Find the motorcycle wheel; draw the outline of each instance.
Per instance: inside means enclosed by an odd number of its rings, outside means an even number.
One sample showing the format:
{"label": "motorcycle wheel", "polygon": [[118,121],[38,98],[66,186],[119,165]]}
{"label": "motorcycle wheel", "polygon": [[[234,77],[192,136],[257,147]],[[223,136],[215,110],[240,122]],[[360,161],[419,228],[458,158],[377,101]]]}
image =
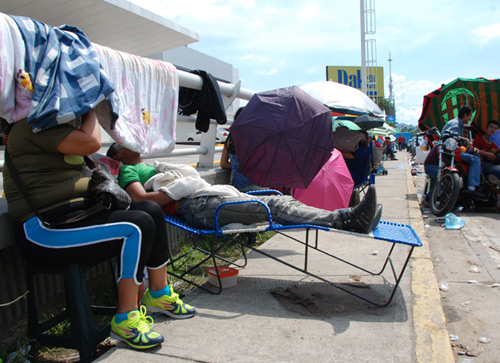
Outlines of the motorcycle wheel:
{"label": "motorcycle wheel", "polygon": [[437,185],[435,185],[432,191],[430,205],[432,213],[437,216],[442,216],[453,210],[458,199],[460,190],[460,180],[458,174],[454,173],[445,173],[441,176],[440,189],[439,196],[437,193]]}

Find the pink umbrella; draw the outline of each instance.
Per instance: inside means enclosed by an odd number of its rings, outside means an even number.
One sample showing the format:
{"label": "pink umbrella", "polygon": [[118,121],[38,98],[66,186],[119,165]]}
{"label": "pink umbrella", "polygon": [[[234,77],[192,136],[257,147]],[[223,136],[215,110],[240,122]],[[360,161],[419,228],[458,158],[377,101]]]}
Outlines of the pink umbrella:
{"label": "pink umbrella", "polygon": [[305,204],[311,206],[332,211],[338,209],[348,207],[354,184],[353,180],[340,151],[334,149],[330,158],[323,166],[317,174],[307,189],[293,189],[292,196]]}

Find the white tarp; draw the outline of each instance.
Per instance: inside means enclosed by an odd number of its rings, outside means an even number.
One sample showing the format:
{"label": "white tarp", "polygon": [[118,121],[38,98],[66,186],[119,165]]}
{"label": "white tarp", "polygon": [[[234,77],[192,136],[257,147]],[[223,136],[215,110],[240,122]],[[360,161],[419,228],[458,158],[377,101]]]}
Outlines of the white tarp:
{"label": "white tarp", "polygon": [[374,116],[381,117],[385,116],[384,112],[380,109],[378,105],[362,92],[355,88],[331,81],[321,81],[319,82],[310,82],[299,87],[314,98],[315,98],[334,111],[338,112],[362,114],[368,114]]}
{"label": "white tarp", "polygon": [[119,116],[114,130],[110,130],[108,126],[101,124],[114,140],[122,144],[128,148],[146,155],[172,151],[175,146],[175,131],[177,118],[179,82],[177,69],[173,65],[167,62],[141,57],[102,46],[93,43],[104,71],[112,81],[115,91],[111,96],[117,98],[119,103]]}

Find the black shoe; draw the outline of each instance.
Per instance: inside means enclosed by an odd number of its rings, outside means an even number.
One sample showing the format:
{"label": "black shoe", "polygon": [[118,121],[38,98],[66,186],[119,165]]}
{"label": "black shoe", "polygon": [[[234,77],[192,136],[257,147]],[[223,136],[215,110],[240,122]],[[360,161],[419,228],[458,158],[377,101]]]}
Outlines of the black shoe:
{"label": "black shoe", "polygon": [[365,196],[361,202],[355,207],[338,210],[339,214],[338,229],[360,233],[364,233],[366,234],[371,232],[374,224],[377,205],[376,191],[374,186],[370,185]]}
{"label": "black shoe", "polygon": [[474,190],[472,193],[473,200],[474,199],[481,201],[487,201],[489,200],[488,196],[485,195],[477,190]]}

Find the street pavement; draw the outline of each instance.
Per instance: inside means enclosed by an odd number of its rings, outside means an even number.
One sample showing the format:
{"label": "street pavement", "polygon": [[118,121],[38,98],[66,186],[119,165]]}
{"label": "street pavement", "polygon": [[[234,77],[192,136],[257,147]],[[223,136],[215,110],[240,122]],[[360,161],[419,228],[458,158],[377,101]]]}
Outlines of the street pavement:
{"label": "street pavement", "polygon": [[[470,212],[456,210],[452,213],[465,220],[465,227],[461,230],[445,230],[443,218],[434,217],[428,208],[422,208],[427,239],[431,242],[431,253],[437,279],[442,288],[440,292],[448,330],[452,338],[451,343],[457,361],[471,358],[473,362],[500,362],[500,310],[499,306],[500,290],[498,283],[500,279],[500,214],[494,209],[475,210]],[[418,191],[423,190],[425,179],[422,168],[416,167],[417,174],[414,178]]]}
{"label": "street pavement", "polygon": [[[296,362],[311,361],[334,362],[455,362],[450,343],[430,250],[414,184],[404,153],[400,153],[400,160],[384,162],[389,175],[376,177],[378,200],[384,205],[383,220],[410,224],[421,237],[424,246],[416,249],[395,298],[388,308],[376,308],[278,263],[255,253],[250,253],[247,267],[240,270],[237,286],[223,291],[219,296],[196,290],[189,292],[183,300],[197,307],[197,315],[191,319],[175,320],[163,317],[155,317],[154,329],[166,336],[162,346],[148,352],[140,352],[130,349],[123,343],[119,343],[99,358],[100,362],[174,361],[217,362]],[[343,257],[372,266],[382,258],[389,245],[385,242],[343,233],[327,232],[320,234],[320,245]],[[377,292],[383,290],[383,280],[374,280],[322,256],[311,255],[309,268],[318,274],[330,277],[341,283],[364,284],[366,291],[373,288]],[[303,255],[302,246],[276,235],[260,247],[268,252],[287,258],[298,264]],[[396,264],[402,263],[403,254],[397,253],[395,257]],[[290,291],[294,294],[272,294],[277,291]]]}
{"label": "street pavement", "polygon": [[[388,308],[376,308],[350,297],[258,254],[250,253],[248,266],[240,271],[237,287],[225,290],[218,297],[198,290],[188,293],[184,300],[197,307],[198,314],[192,319],[176,320],[156,316],[154,327],[167,338],[163,346],[152,351],[140,352],[130,349],[123,343],[118,343],[97,360],[105,362],[159,361],[248,362],[266,361],[281,362],[322,361],[329,362],[455,362],[500,362],[500,311],[498,307],[500,272],[500,215],[494,211],[454,212],[467,223],[461,231],[445,230],[443,222],[418,204],[425,179],[421,167],[416,168],[419,173],[412,177],[405,153],[398,153],[399,160],[383,162],[389,175],[376,177],[378,200],[384,207],[382,219],[412,225],[422,240],[423,246],[416,249],[394,300]],[[372,265],[387,247],[387,243],[329,231],[320,235],[320,246],[331,246],[336,254]],[[360,273],[311,255],[317,273],[334,278],[342,283],[358,283]],[[295,260],[304,254],[301,249],[278,235],[269,240],[260,248]],[[287,288],[306,298],[305,306],[283,296],[274,295],[270,292]],[[361,283],[371,284],[377,292],[382,282],[361,276]],[[169,158],[171,162],[196,163],[197,155],[181,159]],[[394,259],[400,263],[402,255]]]}

